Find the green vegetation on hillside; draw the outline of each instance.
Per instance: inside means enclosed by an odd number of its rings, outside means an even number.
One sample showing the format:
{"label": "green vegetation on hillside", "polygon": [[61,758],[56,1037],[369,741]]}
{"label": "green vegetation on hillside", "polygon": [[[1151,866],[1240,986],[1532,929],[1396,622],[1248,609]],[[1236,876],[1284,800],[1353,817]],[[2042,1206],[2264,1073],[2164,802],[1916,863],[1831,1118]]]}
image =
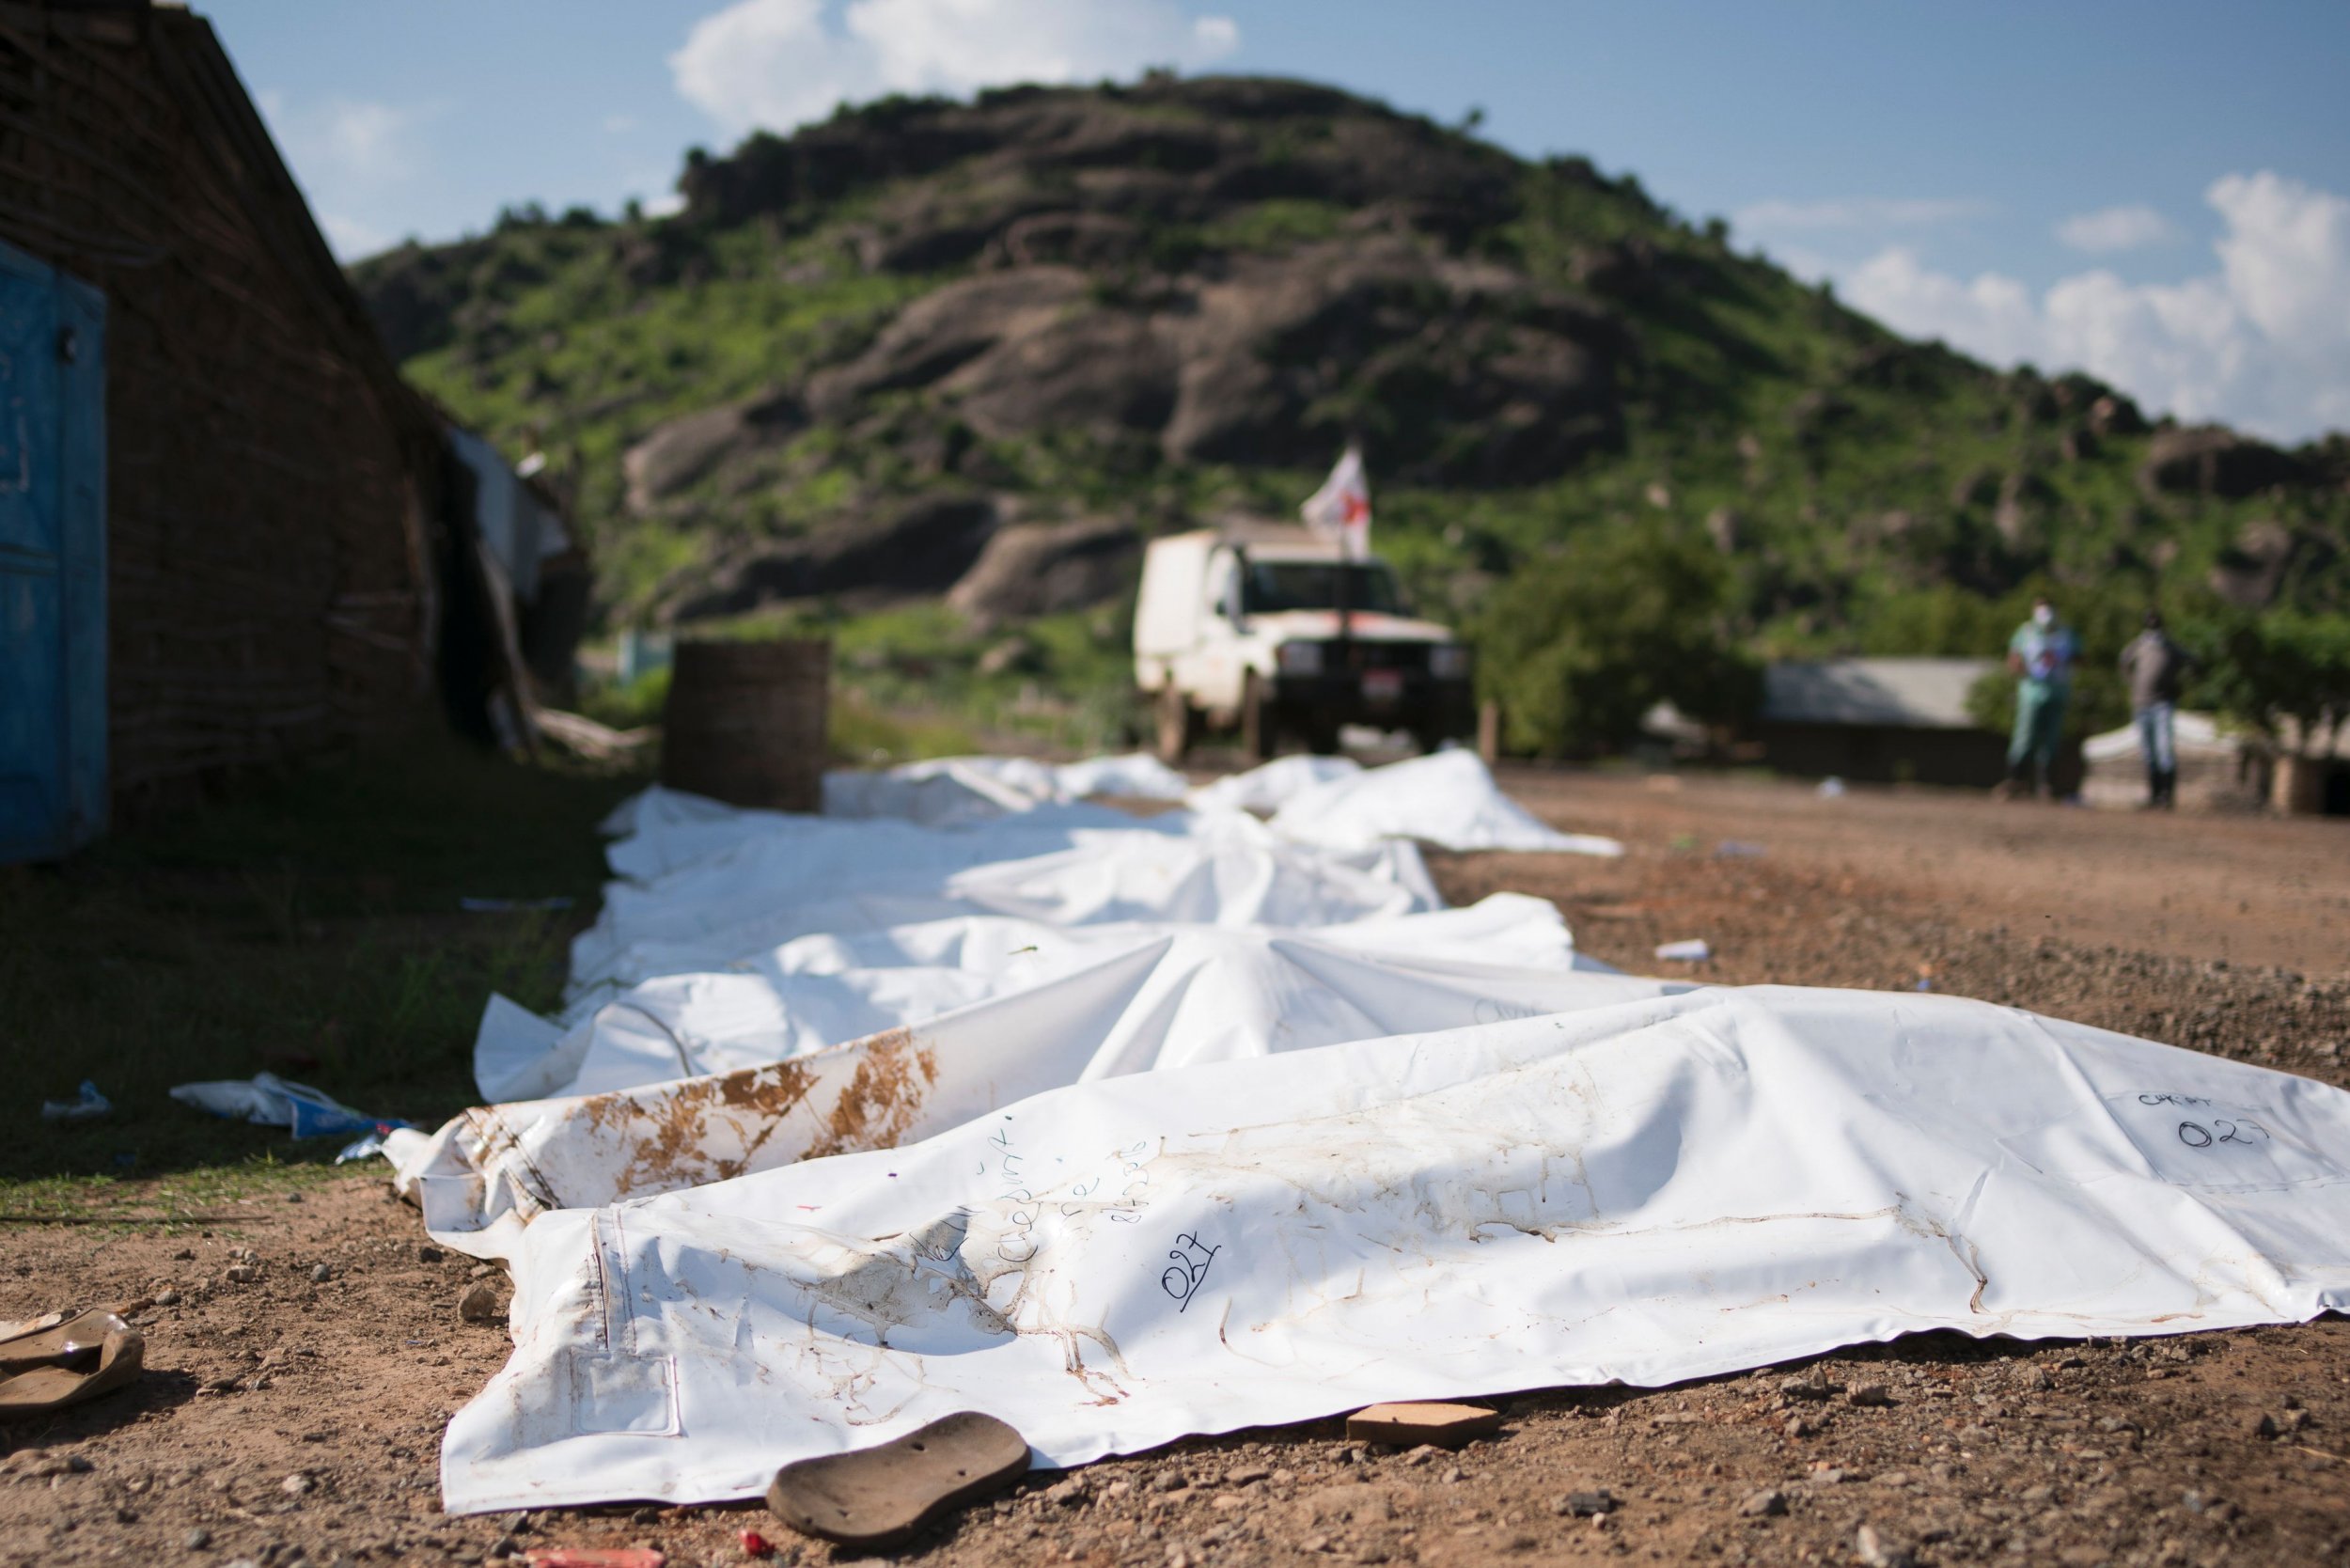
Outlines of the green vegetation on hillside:
{"label": "green vegetation on hillside", "polygon": [[[966,104],[894,99],[687,165],[684,212],[661,220],[513,212],[492,233],[447,246],[400,248],[353,270],[387,337],[420,384],[514,453],[543,448],[588,525],[612,624],[746,612],[798,594],[798,619],[935,593],[980,536],[892,535],[909,505],[982,497],[999,519],[1124,518],[1142,535],[1238,513],[1288,516],[1346,438],[1365,441],[1377,489],[1380,542],[1426,610],[1485,629],[1574,613],[1576,562],[1714,560],[1700,619],[1748,655],[1998,652],[2019,604],[2044,588],[2088,631],[2092,663],[2148,602],[2202,621],[2269,606],[2316,617],[2350,612],[2350,442],[2284,453],[2219,432],[2171,430],[2088,377],[1995,371],[1936,344],[1908,343],[1754,256],[1574,157],[1527,164],[1456,132],[1305,83],[1153,77],[1133,87],[1009,90]],[[1542,685],[1562,642],[1487,632],[1480,668],[1521,714],[1516,740],[1544,749],[1605,740],[1588,700]],[[876,639],[956,647],[963,665],[1001,641],[1001,629],[961,632],[923,614],[873,623]],[[1116,649],[1036,656],[1026,678],[1116,689]],[[934,706],[943,674],[906,678]]]}

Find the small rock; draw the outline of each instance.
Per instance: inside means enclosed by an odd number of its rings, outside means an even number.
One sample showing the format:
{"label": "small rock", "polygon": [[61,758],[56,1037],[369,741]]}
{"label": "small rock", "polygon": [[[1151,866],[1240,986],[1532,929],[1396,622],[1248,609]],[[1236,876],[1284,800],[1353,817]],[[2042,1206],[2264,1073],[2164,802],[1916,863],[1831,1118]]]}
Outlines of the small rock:
{"label": "small rock", "polygon": [[501,1529],[509,1535],[518,1535],[528,1532],[532,1527],[530,1516],[525,1511],[516,1511],[500,1520]]}
{"label": "small rock", "polygon": [[259,1269],[254,1265],[242,1263],[230,1266],[226,1272],[226,1277],[230,1283],[241,1284],[252,1283],[259,1279]]}
{"label": "small rock", "polygon": [[1451,1466],[1447,1469],[1440,1478],[1443,1482],[1449,1484],[1458,1484],[1465,1479],[1465,1473],[1459,1466]]}
{"label": "small rock", "polygon": [[1857,1529],[1855,1542],[1855,1556],[1865,1568],[1916,1568],[1917,1560],[1912,1552],[1889,1543],[1873,1526],[1864,1523]]}
{"label": "small rock", "polygon": [[1590,1517],[1616,1512],[1619,1504],[1612,1493],[1605,1489],[1570,1492],[1554,1503],[1554,1513],[1564,1517]]}
{"label": "small rock", "polygon": [[209,1293],[213,1287],[213,1280],[209,1277],[200,1277],[194,1282],[193,1289],[200,1294]]}
{"label": "small rock", "polygon": [[1855,1386],[1847,1392],[1846,1401],[1850,1405],[1867,1408],[1891,1406],[1893,1401],[1888,1389],[1883,1383],[1871,1383]]}
{"label": "small rock", "polygon": [[462,1320],[472,1323],[488,1323],[496,1321],[504,1311],[495,1289],[485,1283],[475,1283],[464,1291],[458,1303],[458,1311]]}
{"label": "small rock", "polygon": [[2273,1438],[2277,1436],[2280,1429],[2273,1416],[2262,1412],[2249,1424],[2250,1435],[2257,1438]]}
{"label": "small rock", "polygon": [[1224,1478],[1225,1484],[1233,1487],[1245,1487],[1266,1480],[1273,1474],[1268,1467],[1261,1466],[1248,1466],[1234,1468],[1227,1471]]}
{"label": "small rock", "polygon": [[1788,1502],[1784,1493],[1775,1489],[1764,1489],[1751,1494],[1739,1505],[1738,1512],[1743,1516],[1764,1517],[1781,1515],[1787,1512]]}
{"label": "small rock", "polygon": [[207,1549],[212,1544],[212,1534],[207,1529],[197,1528],[187,1531],[183,1538],[183,1548],[192,1551]]}
{"label": "small rock", "polygon": [[1211,1500],[1211,1507],[1219,1513],[1236,1511],[1246,1506],[1246,1499],[1238,1493],[1226,1492],[1216,1494]]}
{"label": "small rock", "polygon": [[84,1474],[92,1472],[95,1467],[93,1462],[80,1454],[70,1454],[64,1460],[65,1470],[70,1473]]}
{"label": "small rock", "polygon": [[520,1555],[522,1548],[516,1537],[509,1533],[501,1537],[489,1547],[488,1554],[493,1559],[506,1559]]}
{"label": "small rock", "polygon": [[1170,1470],[1160,1475],[1152,1484],[1156,1490],[1162,1493],[1172,1493],[1186,1489],[1190,1483],[1187,1478],[1180,1471]]}
{"label": "small rock", "polygon": [[468,1278],[474,1279],[480,1279],[490,1277],[494,1272],[493,1266],[487,1263],[477,1265],[469,1271]]}
{"label": "small rock", "polygon": [[176,1261],[193,1261],[196,1255],[194,1249],[183,1247],[171,1254]]}
{"label": "small rock", "polygon": [[1064,1507],[1080,1507],[1089,1501],[1089,1489],[1083,1477],[1071,1476],[1046,1489],[1042,1495],[1045,1502]]}
{"label": "small rock", "polygon": [[1808,1437],[1815,1435],[1816,1428],[1799,1416],[1791,1415],[1786,1418],[1783,1427],[1784,1435],[1790,1439]]}
{"label": "small rock", "polygon": [[442,1262],[446,1255],[442,1248],[430,1245],[419,1245],[415,1250],[418,1261],[430,1263]]}
{"label": "small rock", "polygon": [[290,1192],[285,1195],[285,1200],[289,1203],[298,1204],[304,1201],[304,1196],[298,1192]]}
{"label": "small rock", "polygon": [[156,1306],[172,1306],[180,1304],[181,1297],[180,1293],[174,1289],[166,1289],[156,1295],[153,1299]]}
{"label": "small rock", "polygon": [[322,1262],[314,1266],[310,1273],[310,1279],[315,1283],[326,1283],[334,1278],[334,1269],[329,1265]]}
{"label": "small rock", "polygon": [[300,1496],[314,1491],[316,1484],[315,1479],[306,1472],[296,1472],[286,1477],[281,1483],[281,1490],[290,1496]]}

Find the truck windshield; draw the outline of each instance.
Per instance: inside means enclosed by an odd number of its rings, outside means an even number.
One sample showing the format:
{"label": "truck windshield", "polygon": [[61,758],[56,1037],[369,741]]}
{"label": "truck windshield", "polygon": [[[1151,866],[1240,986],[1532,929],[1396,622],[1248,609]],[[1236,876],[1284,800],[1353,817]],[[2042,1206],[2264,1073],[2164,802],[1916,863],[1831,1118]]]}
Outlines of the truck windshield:
{"label": "truck windshield", "polygon": [[1402,612],[1402,603],[1393,577],[1385,564],[1376,562],[1343,564],[1333,562],[1253,560],[1247,564],[1242,597],[1243,613],[1260,614],[1306,609],[1339,608],[1341,576],[1345,579],[1345,602],[1347,609],[1393,614]]}

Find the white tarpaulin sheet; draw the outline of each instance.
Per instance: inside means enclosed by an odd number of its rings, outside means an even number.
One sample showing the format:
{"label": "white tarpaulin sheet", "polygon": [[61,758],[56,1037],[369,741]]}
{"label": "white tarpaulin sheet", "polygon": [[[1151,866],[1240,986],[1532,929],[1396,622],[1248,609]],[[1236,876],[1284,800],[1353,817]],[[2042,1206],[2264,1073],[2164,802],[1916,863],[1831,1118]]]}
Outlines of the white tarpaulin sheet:
{"label": "white tarpaulin sheet", "polygon": [[458,1512],[640,1497],[684,1501],[756,1496],[782,1462],[871,1444],[958,1409],[984,1410],[1015,1425],[1047,1464],[1068,1465],[1193,1434],[1317,1417],[1371,1402],[1610,1381],[1662,1384],[1931,1328],[2025,1337],[2169,1332],[2301,1318],[2350,1303],[2350,1096],[2307,1080],[1955,998],[1809,990],[1703,989],[1528,1020],[1083,1083],[991,1111],[916,1146],[837,1155],[644,1200],[544,1215],[520,1236],[512,1360],[448,1428],[443,1472],[447,1505]]}
{"label": "white tarpaulin sheet", "polygon": [[1540,821],[1499,790],[1482,760],[1467,751],[1449,750],[1353,775],[1342,775],[1291,793],[1271,820],[1276,832],[1298,841],[1336,847],[1355,847],[1393,839],[1415,839],[1459,851],[1497,850],[1622,855],[1622,845],[1606,838],[1561,833]]}
{"label": "white tarpaulin sheet", "polygon": [[1137,821],[1055,796],[986,817],[814,819],[736,811],[656,790],[622,810],[603,914],[575,946],[572,998],[552,1020],[494,1001],[476,1050],[488,1106],[386,1146],[434,1235],[512,1266],[514,1359],[448,1429],[443,1487],[452,1510],[752,1496],[789,1460],[866,1445],[960,1408],[999,1415],[1057,1465],[1206,1432],[1320,1416],[1368,1403],[1609,1380],[1662,1383],[1933,1327],[2028,1336],[2160,1332],[2300,1318],[2350,1301],[2350,1096],[2310,1081],[1954,997],[1816,990],[1698,987],[1618,975],[1578,958],[1555,908],[1513,894],[1447,911],[1408,841],[1568,848],[1450,753],[1297,790],[1271,824],[1214,808]]}
{"label": "white tarpaulin sheet", "polygon": [[1277,811],[1297,793],[1315,786],[1356,776],[1364,771],[1359,763],[1348,757],[1296,754],[1276,759],[1242,773],[1226,776],[1190,792],[1185,799],[1198,809],[1232,809],[1269,813]]}

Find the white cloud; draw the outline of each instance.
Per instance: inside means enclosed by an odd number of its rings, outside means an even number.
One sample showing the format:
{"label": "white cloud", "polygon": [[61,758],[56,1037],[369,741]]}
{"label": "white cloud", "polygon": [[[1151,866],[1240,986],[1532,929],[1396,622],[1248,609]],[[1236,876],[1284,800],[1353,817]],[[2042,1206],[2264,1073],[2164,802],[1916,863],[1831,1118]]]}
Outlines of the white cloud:
{"label": "white cloud", "polygon": [[1846,300],[1907,335],[1936,337],[1998,363],[2033,362],[2047,370],[2081,368],[2128,392],[2151,409],[2192,419],[2221,419],[2287,442],[2350,425],[2350,199],[2267,172],[2221,178],[2205,194],[2227,229],[2216,244],[2219,272],[2170,284],[2132,284],[2103,268],[2063,278],[2038,296],[2018,280],[1989,272],[1967,280],[1935,271],[1910,247],[1892,246],[1836,278]]}
{"label": "white cloud", "polygon": [[2132,250],[2169,243],[2178,238],[2178,232],[2164,215],[2150,206],[2125,204],[2073,215],[2057,226],[2057,238],[2070,248],[2095,254]]}
{"label": "white cloud", "polygon": [[1801,202],[1770,199],[1739,209],[1732,216],[1733,227],[1749,235],[1789,231],[1867,230],[1942,225],[1987,215],[1993,210],[1988,203],[1974,199],[1860,197]]}
{"label": "white cloud", "polygon": [[615,114],[606,117],[603,123],[605,131],[610,133],[619,134],[625,133],[635,129],[638,123],[636,117],[626,114]]}
{"label": "white cloud", "polygon": [[312,206],[314,219],[337,258],[348,260],[381,251],[395,242],[392,221],[402,189],[411,191],[429,163],[419,131],[439,109],[339,98],[304,101],[267,87],[254,96],[281,152]]}
{"label": "white cloud", "polygon": [[894,92],[964,94],[981,86],[1025,82],[1064,83],[1126,75],[1153,65],[1201,66],[1229,55],[1239,45],[1238,26],[1222,15],[1191,17],[1170,0],[851,0],[835,22],[822,0],[739,0],[697,22],[669,63],[679,93],[729,130],[786,129],[828,116],[836,105]]}
{"label": "white cloud", "polygon": [[317,212],[314,217],[337,259],[347,262],[376,254],[389,248],[394,242],[389,234],[361,220],[332,212]]}

